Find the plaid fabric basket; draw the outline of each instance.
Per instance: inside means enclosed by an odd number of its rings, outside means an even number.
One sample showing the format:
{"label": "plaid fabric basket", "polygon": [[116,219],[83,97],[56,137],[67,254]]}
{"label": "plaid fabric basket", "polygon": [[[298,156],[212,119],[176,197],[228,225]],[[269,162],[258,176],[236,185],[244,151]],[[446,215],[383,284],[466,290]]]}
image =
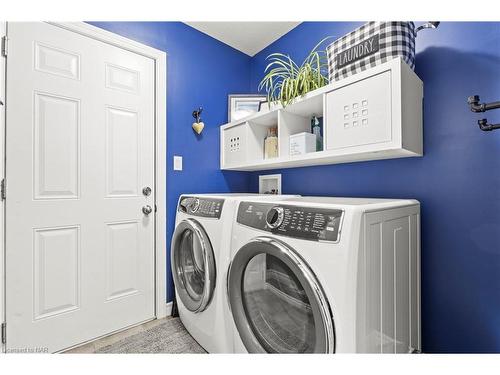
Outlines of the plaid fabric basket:
{"label": "plaid fabric basket", "polygon": [[327,48],[330,82],[336,81],[342,79],[400,56],[413,70],[415,65],[415,40],[416,34],[414,22],[368,22],[357,29],[331,43]]}

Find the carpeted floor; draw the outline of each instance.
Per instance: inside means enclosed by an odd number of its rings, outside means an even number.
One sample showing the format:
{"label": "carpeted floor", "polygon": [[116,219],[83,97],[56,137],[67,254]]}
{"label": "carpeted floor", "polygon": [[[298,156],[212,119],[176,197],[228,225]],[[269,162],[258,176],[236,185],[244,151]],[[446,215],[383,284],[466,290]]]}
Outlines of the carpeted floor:
{"label": "carpeted floor", "polygon": [[127,331],[120,334],[123,338],[109,341],[109,337],[101,340],[108,340],[109,344],[105,345],[100,344],[100,340],[93,342],[93,347],[84,349],[76,348],[67,353],[96,353],[115,354],[138,353],[170,353],[174,354],[195,353],[207,353],[190,335],[183,326],[179,318],[168,318],[157,321],[157,324],[151,324],[151,327],[140,330],[136,333],[127,335]]}

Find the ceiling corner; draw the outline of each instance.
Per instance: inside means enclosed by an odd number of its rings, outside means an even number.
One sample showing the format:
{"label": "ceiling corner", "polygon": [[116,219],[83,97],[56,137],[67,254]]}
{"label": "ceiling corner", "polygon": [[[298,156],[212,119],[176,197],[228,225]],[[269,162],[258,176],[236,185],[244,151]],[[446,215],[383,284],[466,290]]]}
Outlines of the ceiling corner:
{"label": "ceiling corner", "polygon": [[184,22],[188,25],[248,55],[252,57],[265,48],[299,25],[302,22]]}

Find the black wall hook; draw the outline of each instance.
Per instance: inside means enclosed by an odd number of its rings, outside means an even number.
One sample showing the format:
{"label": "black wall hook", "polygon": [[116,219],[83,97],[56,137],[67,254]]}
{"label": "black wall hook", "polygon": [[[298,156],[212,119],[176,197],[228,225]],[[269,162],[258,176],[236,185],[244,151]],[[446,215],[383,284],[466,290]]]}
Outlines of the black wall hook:
{"label": "black wall hook", "polygon": [[204,108],[200,107],[198,109],[193,111],[192,114],[192,115],[195,119],[198,124],[201,120],[201,114]]}
{"label": "black wall hook", "polygon": [[[468,97],[468,103],[472,112],[476,113],[480,113],[485,112],[489,110],[498,109],[500,108],[500,101],[493,102],[489,103],[480,103],[480,99],[478,95]],[[482,119],[478,121],[479,128],[483,131],[491,131],[496,129],[500,129],[500,124],[489,124],[486,119]]]}
{"label": "black wall hook", "polygon": [[473,95],[475,96],[470,96],[468,99],[468,103],[470,106],[472,112],[476,112],[477,113],[500,108],[500,101],[488,103],[479,103],[481,98],[477,95]]}
{"label": "black wall hook", "polygon": [[482,119],[477,121],[480,129],[484,131],[490,131],[498,129],[500,129],[500,124],[489,124],[487,123],[487,119]]}

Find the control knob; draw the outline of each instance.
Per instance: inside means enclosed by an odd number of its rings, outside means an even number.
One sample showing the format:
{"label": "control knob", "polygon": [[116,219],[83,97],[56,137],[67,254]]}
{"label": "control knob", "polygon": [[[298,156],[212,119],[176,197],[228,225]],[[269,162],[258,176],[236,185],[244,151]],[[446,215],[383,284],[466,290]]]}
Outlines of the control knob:
{"label": "control knob", "polygon": [[200,204],[200,200],[197,198],[196,198],[190,203],[189,207],[191,211],[191,212],[196,213],[199,208]]}
{"label": "control knob", "polygon": [[270,228],[274,229],[278,227],[282,224],[284,217],[284,210],[282,207],[276,206],[269,210],[266,216],[266,220],[267,224]]}

